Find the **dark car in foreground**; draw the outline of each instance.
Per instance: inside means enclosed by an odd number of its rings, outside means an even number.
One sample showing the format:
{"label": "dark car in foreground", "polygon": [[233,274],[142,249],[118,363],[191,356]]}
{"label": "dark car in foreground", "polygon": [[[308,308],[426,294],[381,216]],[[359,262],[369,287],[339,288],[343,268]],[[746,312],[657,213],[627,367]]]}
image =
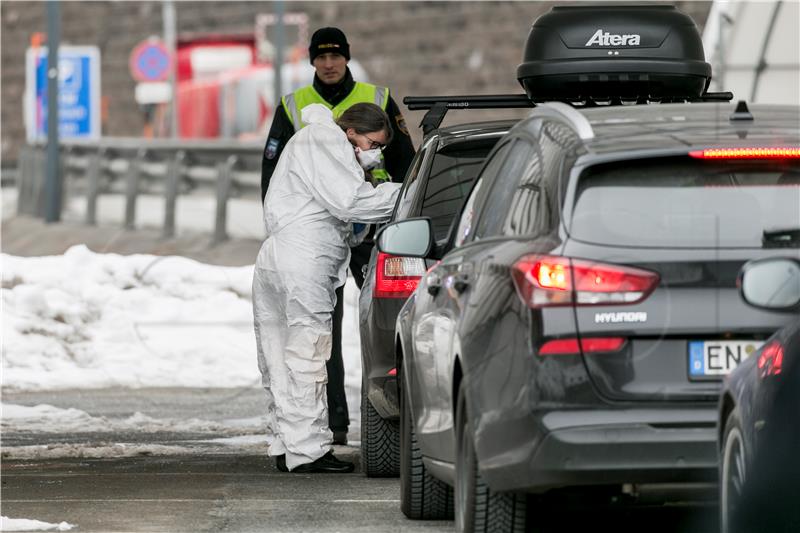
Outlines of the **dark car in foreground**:
{"label": "dark car in foreground", "polygon": [[[747,263],[740,274],[740,292],[745,302],[768,313],[784,313],[794,317],[793,321],[770,337],[765,344],[732,372],[725,381],[720,397],[718,426],[720,459],[720,504],[722,533],[744,533],[750,531],[790,532],[800,530],[800,454],[800,429],[797,424],[800,413],[800,260],[787,258],[771,258]],[[800,241],[800,227],[786,242]]]}
{"label": "dark car in foreground", "polygon": [[800,220],[800,184],[796,181],[800,151],[800,109],[795,106],[753,106],[707,103],[598,107],[578,110],[563,103],[542,104],[497,143],[476,180],[446,245],[438,246],[426,217],[386,225],[377,238],[382,252],[436,260],[400,312],[397,322],[397,366],[400,377],[401,429],[401,507],[409,518],[446,517],[455,505],[456,529],[468,531],[524,531],[528,519],[528,495],[568,487],[604,487],[614,490],[646,484],[714,482],[717,478],[717,405],[722,379],[791,318],[748,307],[737,295],[738,270],[749,260],[797,253],[790,236]]}
{"label": "dark car in foreground", "polygon": [[[423,259],[393,256],[373,250],[365,275],[359,301],[359,319],[362,361],[361,416],[361,452],[363,471],[369,477],[397,476],[399,472],[398,406],[395,361],[395,320],[405,300],[413,291],[427,268]],[[515,121],[502,121],[466,124],[437,129],[428,133],[409,171],[391,220],[397,221],[420,216],[430,217],[434,229],[433,239],[443,243],[466,195],[485,158],[500,137],[506,133]]]}

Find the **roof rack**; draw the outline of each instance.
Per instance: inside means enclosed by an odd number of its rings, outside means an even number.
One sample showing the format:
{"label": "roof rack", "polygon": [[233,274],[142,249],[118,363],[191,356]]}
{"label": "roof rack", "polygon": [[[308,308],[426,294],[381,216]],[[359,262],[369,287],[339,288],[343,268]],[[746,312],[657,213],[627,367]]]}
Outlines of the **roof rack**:
{"label": "roof rack", "polygon": [[425,96],[419,97],[411,96],[403,98],[403,103],[411,110],[428,110],[420,124],[425,135],[440,126],[445,116],[450,109],[490,109],[513,108],[531,108],[537,106],[524,93],[515,95],[506,95],[436,96]]}
{"label": "roof rack", "polygon": [[[460,95],[438,96],[409,96],[404,98],[403,102],[411,111],[420,110],[428,110],[420,124],[424,135],[439,127],[448,111],[452,109],[497,109],[532,108],[545,102],[533,102],[526,94],[501,95]],[[727,102],[733,100],[733,92],[707,92],[696,98],[663,98],[657,101],[664,103],[697,102]],[[596,107],[599,103],[590,99],[576,102],[568,101],[563,103],[574,108]],[[622,100],[618,98],[610,98],[606,105],[622,105]],[[638,103],[647,103],[648,99],[639,99]]]}

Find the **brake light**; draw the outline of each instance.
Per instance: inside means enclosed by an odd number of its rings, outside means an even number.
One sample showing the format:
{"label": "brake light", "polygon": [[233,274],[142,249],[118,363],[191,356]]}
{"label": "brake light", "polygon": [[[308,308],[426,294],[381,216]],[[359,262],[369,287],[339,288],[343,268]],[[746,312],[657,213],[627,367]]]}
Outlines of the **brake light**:
{"label": "brake light", "polygon": [[425,272],[425,265],[424,260],[417,258],[401,257],[379,252],[376,267],[376,280],[374,292],[374,298],[406,298],[411,295],[416,288],[422,276]]}
{"label": "brake light", "polygon": [[780,374],[782,370],[782,365],[784,354],[783,346],[777,341],[773,341],[763,347],[757,362],[761,377],[771,376]]}
{"label": "brake light", "polygon": [[579,354],[581,350],[585,353],[591,353],[614,352],[619,351],[624,345],[627,339],[620,337],[598,337],[594,338],[583,338],[579,340],[575,338],[556,339],[545,342],[540,348],[538,352],[540,356],[547,355],[575,355]]}
{"label": "brake light", "polygon": [[560,257],[531,255],[523,257],[514,264],[511,270],[512,276],[520,298],[529,306],[534,308],[547,306],[568,305],[592,305],[631,304],[644,300],[658,284],[660,278],[657,273],[627,266],[599,263],[583,260]]}
{"label": "brake light", "polygon": [[690,151],[689,156],[700,159],[777,159],[800,158],[800,147],[751,147],[747,148],[731,148],[709,149]]}

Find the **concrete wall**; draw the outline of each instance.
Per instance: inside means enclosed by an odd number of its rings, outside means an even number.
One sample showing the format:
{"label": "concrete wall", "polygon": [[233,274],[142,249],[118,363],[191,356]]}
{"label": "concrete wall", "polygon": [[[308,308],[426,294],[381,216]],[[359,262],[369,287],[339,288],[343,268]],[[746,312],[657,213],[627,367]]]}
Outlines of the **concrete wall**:
{"label": "concrete wall", "polygon": [[[406,95],[518,93],[522,92],[515,78],[516,67],[521,60],[521,51],[530,25],[536,17],[550,9],[552,2],[286,2],[285,11],[304,11],[310,16],[310,29],[330,25],[340,26],[348,36],[352,52],[369,72],[372,80],[390,87],[398,104]],[[98,45],[102,58],[103,134],[114,136],[140,135],[143,119],[133,96],[135,84],[128,71],[129,53],[138,42],[162,31],[160,2],[76,2],[62,2],[62,44]],[[32,33],[46,30],[45,2],[1,2],[0,6],[1,38],[2,130],[0,135],[4,165],[16,161],[19,148],[25,141],[22,104],[24,84],[24,55]],[[272,11],[274,2],[240,2],[236,1],[188,2],[177,1],[178,32],[251,32],[257,14]],[[677,1],[679,8],[691,15],[702,30],[710,2]],[[513,115],[520,113],[456,112],[446,123]],[[409,125],[414,132],[423,112],[406,114]]]}

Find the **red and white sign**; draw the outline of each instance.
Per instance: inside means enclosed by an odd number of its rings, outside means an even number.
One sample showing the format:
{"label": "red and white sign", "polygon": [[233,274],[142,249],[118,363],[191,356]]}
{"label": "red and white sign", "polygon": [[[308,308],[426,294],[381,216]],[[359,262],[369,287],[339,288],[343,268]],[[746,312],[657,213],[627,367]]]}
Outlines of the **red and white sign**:
{"label": "red and white sign", "polygon": [[166,47],[158,39],[149,39],[141,43],[134,48],[131,54],[129,61],[130,72],[135,79],[140,82],[151,82],[166,81],[169,77],[173,64],[172,55]]}

